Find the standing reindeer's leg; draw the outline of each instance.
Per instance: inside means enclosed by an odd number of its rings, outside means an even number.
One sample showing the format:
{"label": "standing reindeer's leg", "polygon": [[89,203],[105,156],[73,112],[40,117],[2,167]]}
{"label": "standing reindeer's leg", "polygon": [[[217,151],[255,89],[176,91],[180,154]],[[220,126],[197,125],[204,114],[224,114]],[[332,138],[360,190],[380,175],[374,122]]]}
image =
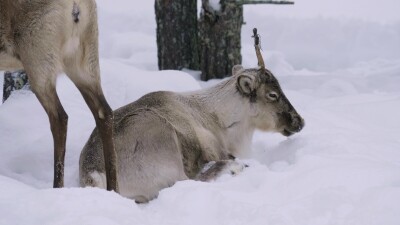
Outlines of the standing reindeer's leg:
{"label": "standing reindeer's leg", "polygon": [[96,122],[96,125],[99,131],[102,141],[104,158],[106,174],[107,184],[107,190],[113,190],[118,192],[117,173],[116,169],[117,167],[117,160],[116,153],[114,148],[113,139],[113,113],[104,96],[101,89],[100,84],[96,85],[97,88],[93,88],[93,84],[89,85],[81,83],[77,83],[77,86],[84,98],[89,107],[92,112]]}
{"label": "standing reindeer's leg", "polygon": [[99,131],[102,142],[106,174],[107,186],[107,190],[113,190],[118,192],[117,169],[117,161],[116,152],[114,148],[113,133],[113,112],[105,98],[101,87],[98,48],[98,30],[96,6],[94,0],[87,0],[83,1],[76,1],[71,5],[72,13],[73,20],[68,21],[72,31],[71,35],[65,42],[70,44],[64,45],[63,60],[64,71],[67,75],[74,83],[81,93],[90,109],[95,119],[96,125]]}
{"label": "standing reindeer's leg", "polygon": [[90,26],[93,30],[89,29],[87,34],[89,38],[82,40],[79,48],[74,58],[68,57],[64,60],[65,66],[65,71],[80,91],[91,111],[95,119],[97,128],[98,128],[102,142],[105,165],[107,185],[107,190],[113,190],[118,192],[117,169],[117,159],[116,152],[114,148],[113,133],[113,112],[105,98],[101,87],[100,72],[98,57],[97,26]]}
{"label": "standing reindeer's leg", "polygon": [[53,136],[54,148],[54,173],[53,188],[60,188],[64,186],[64,164],[66,143],[67,129],[68,116],[64,110],[57,95],[55,87],[55,82],[56,76],[52,74],[51,76],[44,75],[34,70],[30,70],[30,68],[26,68],[28,72],[29,77],[32,90],[35,94],[45,110],[49,118],[51,130]]}

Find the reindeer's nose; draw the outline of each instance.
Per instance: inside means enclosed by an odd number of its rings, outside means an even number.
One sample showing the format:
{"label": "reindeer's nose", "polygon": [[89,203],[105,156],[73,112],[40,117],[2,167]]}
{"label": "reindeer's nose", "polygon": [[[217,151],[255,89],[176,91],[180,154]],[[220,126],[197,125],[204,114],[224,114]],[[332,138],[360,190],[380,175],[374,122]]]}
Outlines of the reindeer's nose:
{"label": "reindeer's nose", "polygon": [[296,132],[300,132],[302,130],[305,125],[304,119],[298,115],[296,115],[295,117],[294,115],[293,124]]}

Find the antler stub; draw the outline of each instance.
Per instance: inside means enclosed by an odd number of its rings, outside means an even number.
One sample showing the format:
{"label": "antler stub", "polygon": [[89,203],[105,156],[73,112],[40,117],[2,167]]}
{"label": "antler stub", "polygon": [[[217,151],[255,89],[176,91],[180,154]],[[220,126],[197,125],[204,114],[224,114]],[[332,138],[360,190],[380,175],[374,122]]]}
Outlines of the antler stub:
{"label": "antler stub", "polygon": [[261,52],[260,37],[258,33],[257,32],[257,28],[255,28],[253,29],[253,33],[254,43],[256,44],[254,44],[258,61],[258,66],[261,67],[262,70],[265,70],[265,66],[263,58]]}

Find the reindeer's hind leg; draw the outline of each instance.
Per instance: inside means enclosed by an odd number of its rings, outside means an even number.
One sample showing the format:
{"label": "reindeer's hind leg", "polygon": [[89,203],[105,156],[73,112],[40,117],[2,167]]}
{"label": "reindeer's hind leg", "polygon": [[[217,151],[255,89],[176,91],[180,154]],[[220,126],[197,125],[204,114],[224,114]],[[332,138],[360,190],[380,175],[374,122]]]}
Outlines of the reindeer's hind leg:
{"label": "reindeer's hind leg", "polygon": [[54,71],[48,71],[48,69],[52,67],[47,66],[46,71],[41,70],[40,65],[33,68],[27,67],[25,68],[29,77],[31,88],[44,108],[49,118],[51,130],[53,136],[54,148],[54,173],[53,188],[60,188],[64,186],[64,164],[66,143],[68,115],[67,115],[62,106],[56,92],[55,83],[56,76]]}
{"label": "reindeer's hind leg", "polygon": [[[77,54],[72,58],[67,58],[64,60],[65,66],[65,71],[80,91],[91,111],[95,119],[98,130],[102,141],[107,183],[107,190],[113,190],[118,192],[117,169],[117,158],[114,146],[113,129],[113,112],[105,98],[101,87],[99,63],[98,59],[97,40],[94,35],[93,38],[82,40],[81,47],[77,50]],[[91,31],[89,30],[90,34],[96,34],[97,30]]]}
{"label": "reindeer's hind leg", "polygon": [[105,165],[107,185],[107,190],[113,190],[118,192],[117,171],[117,159],[116,152],[114,148],[113,129],[113,114],[112,110],[108,104],[102,92],[100,85],[95,85],[95,89],[93,84],[75,83],[82,94],[94,117],[96,122],[96,125],[99,131],[103,146],[103,152]]}
{"label": "reindeer's hind leg", "polygon": [[70,36],[65,41],[63,49],[63,62],[64,70],[80,91],[91,111],[95,119],[97,127],[99,131],[103,146],[107,185],[107,190],[113,190],[118,192],[117,171],[117,161],[116,152],[114,148],[113,133],[113,112],[105,98],[101,87],[98,48],[98,38],[97,15],[96,8],[94,0],[86,1],[75,1],[70,5],[71,13],[66,13],[73,16],[67,19],[66,26],[70,27]]}

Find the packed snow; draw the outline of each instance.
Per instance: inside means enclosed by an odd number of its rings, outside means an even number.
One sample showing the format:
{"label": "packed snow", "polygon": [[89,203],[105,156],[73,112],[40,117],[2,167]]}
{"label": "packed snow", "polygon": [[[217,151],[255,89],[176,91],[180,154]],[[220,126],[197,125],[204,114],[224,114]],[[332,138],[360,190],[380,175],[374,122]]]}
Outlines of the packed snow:
{"label": "packed snow", "polygon": [[215,11],[219,11],[221,8],[220,0],[210,0],[209,3],[209,4]]}
{"label": "packed snow", "polygon": [[[254,67],[257,63],[251,38],[252,28],[257,27],[261,35],[263,52],[267,67],[275,74],[288,98],[300,114],[305,118],[306,126],[300,133],[288,138],[278,134],[256,132],[249,153],[239,158],[250,166],[236,176],[225,175],[213,182],[182,181],[160,192],[159,197],[147,204],[139,205],[115,193],[93,188],[80,188],[78,182],[78,162],[80,152],[95,125],[90,112],[76,87],[64,76],[59,77],[57,88],[63,105],[69,116],[64,189],[52,189],[53,171],[53,144],[46,114],[33,94],[27,91],[15,92],[0,108],[0,224],[42,225],[47,224],[181,224],[202,225],[207,224],[314,225],[400,225],[400,18],[398,1],[390,0],[379,1],[379,9],[375,1],[323,1],[332,7],[322,6],[322,1],[297,1],[294,6],[275,6],[261,5],[245,7],[242,46],[243,66]],[[153,1],[118,1],[98,0],[102,86],[108,101],[114,109],[136,100],[146,93],[159,90],[184,91],[195,90],[215,84],[218,80],[198,82],[198,71],[157,71],[155,24]]]}

